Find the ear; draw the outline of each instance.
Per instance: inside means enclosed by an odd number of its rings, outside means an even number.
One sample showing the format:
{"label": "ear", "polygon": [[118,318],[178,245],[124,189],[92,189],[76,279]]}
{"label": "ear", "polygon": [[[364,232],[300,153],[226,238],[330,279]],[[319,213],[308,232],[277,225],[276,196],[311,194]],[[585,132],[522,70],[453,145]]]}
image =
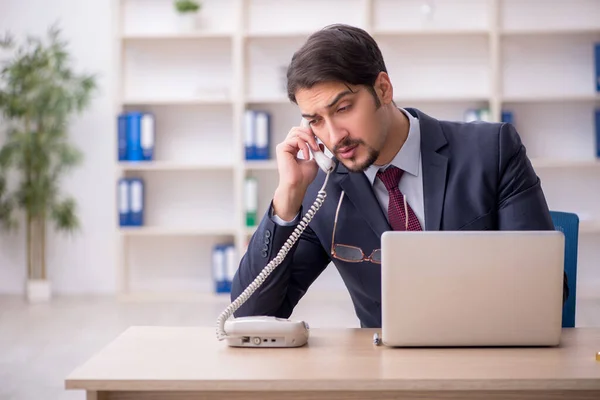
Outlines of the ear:
{"label": "ear", "polygon": [[390,79],[387,73],[382,71],[379,74],[375,82],[375,88],[376,92],[380,98],[382,104],[390,104],[393,100],[393,87]]}

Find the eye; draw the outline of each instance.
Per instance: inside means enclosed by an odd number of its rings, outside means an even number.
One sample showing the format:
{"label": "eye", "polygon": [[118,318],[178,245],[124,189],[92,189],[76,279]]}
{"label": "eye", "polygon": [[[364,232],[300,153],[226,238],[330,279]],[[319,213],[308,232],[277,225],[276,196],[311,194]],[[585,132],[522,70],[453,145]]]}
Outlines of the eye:
{"label": "eye", "polygon": [[337,110],[337,112],[343,112],[348,111],[351,107],[351,105],[347,105],[347,106],[342,107]]}

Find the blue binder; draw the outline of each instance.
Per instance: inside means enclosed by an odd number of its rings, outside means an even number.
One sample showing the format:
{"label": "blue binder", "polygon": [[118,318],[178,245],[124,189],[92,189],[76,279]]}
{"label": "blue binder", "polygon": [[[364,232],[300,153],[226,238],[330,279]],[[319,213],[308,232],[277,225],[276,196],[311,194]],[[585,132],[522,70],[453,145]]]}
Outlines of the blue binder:
{"label": "blue binder", "polygon": [[235,247],[233,243],[230,243],[225,246],[226,274],[227,289],[229,293],[231,290],[232,282],[238,267],[237,255]]}
{"label": "blue binder", "polygon": [[514,125],[513,115],[511,111],[502,111],[501,114],[501,121],[505,123],[510,123],[508,124]]}
{"label": "blue binder", "polygon": [[256,158],[255,149],[256,138],[255,123],[255,112],[252,110],[246,110],[244,117],[244,127],[245,141],[244,139],[245,147],[245,160],[253,160]]}
{"label": "blue binder", "polygon": [[256,132],[256,137],[255,158],[261,160],[265,160],[270,158],[270,151],[269,153],[271,134],[271,117],[269,113],[264,111],[259,111],[255,113],[255,119],[254,123]]}
{"label": "blue binder", "polygon": [[127,114],[127,157],[128,161],[142,161],[143,157],[141,143],[141,125],[142,113],[138,112],[132,112]]}
{"label": "blue binder", "polygon": [[154,159],[155,137],[155,120],[153,114],[145,112],[129,112],[118,115],[118,143],[119,161],[149,161]]}
{"label": "blue binder", "polygon": [[142,159],[145,161],[149,161],[153,160],[154,156],[155,130],[155,124],[154,115],[150,113],[143,113],[140,120],[140,145],[142,153]]}
{"label": "blue binder", "polygon": [[140,178],[129,178],[129,188],[130,210],[130,226],[144,226],[144,221],[145,197],[144,181]]}
{"label": "blue binder", "polygon": [[120,226],[130,226],[131,223],[130,218],[130,197],[129,180],[126,178],[122,178],[118,180],[117,201],[118,205],[119,223]]}
{"label": "blue binder", "polygon": [[230,292],[230,286],[227,281],[226,260],[226,245],[218,244],[213,247],[212,260],[212,269],[213,273],[214,289],[216,293],[226,293]]}
{"label": "blue binder", "polygon": [[118,127],[117,125],[118,137],[117,139],[118,143],[118,161],[126,161],[127,159],[127,114],[119,114],[118,119]]}
{"label": "blue binder", "polygon": [[594,52],[595,58],[595,65],[596,91],[600,93],[600,43],[596,43]]}
{"label": "blue binder", "polygon": [[600,157],[600,108],[595,109],[595,130],[596,136],[595,134],[596,140],[596,154],[599,159]]}

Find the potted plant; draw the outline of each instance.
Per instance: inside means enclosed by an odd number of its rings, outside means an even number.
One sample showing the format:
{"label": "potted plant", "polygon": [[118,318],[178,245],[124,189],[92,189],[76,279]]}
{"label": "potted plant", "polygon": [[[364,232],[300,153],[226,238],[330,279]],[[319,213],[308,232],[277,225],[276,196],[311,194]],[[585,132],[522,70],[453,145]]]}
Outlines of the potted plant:
{"label": "potted plant", "polygon": [[46,260],[46,246],[47,222],[52,223],[56,231],[75,232],[79,226],[75,202],[72,198],[60,196],[60,179],[68,170],[81,162],[82,156],[79,150],[69,143],[69,118],[86,109],[96,88],[96,81],[93,75],[76,73],[72,68],[66,44],[61,38],[59,29],[54,25],[48,31],[46,40],[30,36],[18,47],[10,34],[0,41],[0,48],[7,50],[8,57],[0,66],[0,129],[5,139],[0,145],[0,223],[10,231],[19,227],[19,221],[25,221],[27,271],[26,294],[30,301],[42,301],[50,299],[50,283],[48,279]]}
{"label": "potted plant", "polygon": [[196,28],[197,18],[197,14],[201,8],[201,4],[197,1],[193,0],[175,0],[174,5],[178,15],[179,19],[179,25],[182,30],[187,31],[191,31]]}

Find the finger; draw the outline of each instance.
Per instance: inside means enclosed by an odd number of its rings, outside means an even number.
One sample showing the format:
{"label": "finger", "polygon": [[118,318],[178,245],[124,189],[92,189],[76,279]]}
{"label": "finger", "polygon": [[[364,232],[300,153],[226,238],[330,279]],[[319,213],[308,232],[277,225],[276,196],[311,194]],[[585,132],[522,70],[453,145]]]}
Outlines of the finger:
{"label": "finger", "polygon": [[302,133],[303,134],[298,135],[298,138],[308,144],[313,151],[319,151],[318,143],[317,142],[314,135],[310,134],[306,134]]}
{"label": "finger", "polygon": [[315,137],[312,131],[300,128],[295,128],[290,131],[289,136],[290,137],[295,137],[302,138],[314,151],[318,151],[318,145]]}
{"label": "finger", "polygon": [[289,154],[295,158],[297,158],[299,152],[302,152],[305,158],[308,152],[308,147],[305,141],[298,137],[290,137],[280,144],[277,150],[279,154]]}
{"label": "finger", "polygon": [[310,159],[310,155],[309,148],[306,142],[303,142],[303,151],[305,161]]}

